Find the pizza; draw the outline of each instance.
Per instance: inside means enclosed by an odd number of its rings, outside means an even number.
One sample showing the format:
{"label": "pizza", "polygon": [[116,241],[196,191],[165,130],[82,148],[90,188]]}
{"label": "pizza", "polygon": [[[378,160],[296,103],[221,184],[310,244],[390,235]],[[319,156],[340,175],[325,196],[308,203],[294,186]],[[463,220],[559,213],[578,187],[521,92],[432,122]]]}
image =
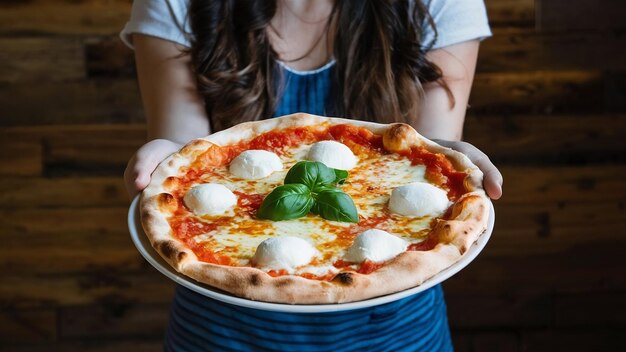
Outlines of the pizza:
{"label": "pizza", "polygon": [[191,142],[162,162],[153,173],[151,183],[141,194],[140,211],[142,225],[154,249],[177,271],[199,282],[246,299],[291,304],[320,304],[359,301],[415,287],[457,262],[486,229],[490,203],[482,187],[482,173],[465,155],[437,144],[423,137],[406,123],[382,124],[299,113],[273,119],[244,123]]}

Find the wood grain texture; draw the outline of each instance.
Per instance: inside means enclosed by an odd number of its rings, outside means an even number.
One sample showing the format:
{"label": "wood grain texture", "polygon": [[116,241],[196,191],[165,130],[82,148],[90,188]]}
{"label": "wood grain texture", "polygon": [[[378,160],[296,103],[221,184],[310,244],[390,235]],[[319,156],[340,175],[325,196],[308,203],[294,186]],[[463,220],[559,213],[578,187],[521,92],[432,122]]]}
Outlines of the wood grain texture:
{"label": "wood grain texture", "polygon": [[553,329],[537,331],[530,331],[522,333],[522,346],[523,350],[540,352],[555,351],[587,352],[590,351],[615,351],[626,345],[626,336],[620,328],[583,328],[581,329]]}
{"label": "wood grain texture", "polygon": [[60,338],[75,339],[104,339],[129,336],[134,337],[148,337],[157,336],[163,333],[163,326],[167,324],[168,312],[168,305],[160,304],[155,305],[120,303],[113,303],[101,305],[86,305],[65,307],[60,310],[59,329]]}
{"label": "wood grain texture", "polygon": [[[469,102],[470,107],[469,114],[495,114],[502,113],[509,114],[532,113],[549,114],[570,113],[579,114],[583,112],[591,113],[603,109],[607,103],[605,96],[606,91],[605,84],[614,75],[609,75],[601,71],[571,71],[548,70],[544,71],[518,72],[488,72],[478,73],[475,78]],[[620,111],[620,107],[614,106],[611,111]]]}
{"label": "wood grain texture", "polygon": [[7,308],[14,309],[55,308],[66,306],[101,304],[133,304],[133,302],[141,302],[145,304],[169,304],[173,293],[174,283],[169,280],[152,268],[151,270],[135,272],[121,272],[110,270],[93,273],[58,275],[6,275],[3,279],[3,284],[0,288],[0,305]]}
{"label": "wood grain texture", "polygon": [[75,177],[63,178],[44,178],[40,177],[22,178],[4,178],[0,184],[0,208],[14,209],[18,208],[61,207],[98,207],[119,206],[123,207],[129,205],[129,199],[123,184],[122,175],[116,177],[99,177],[79,178]]}
{"label": "wood grain texture", "polygon": [[602,291],[598,292],[586,292],[581,294],[561,295],[555,297],[555,325],[559,327],[570,327],[603,326],[607,327],[614,326],[620,326],[626,324],[626,304],[623,291],[611,292]]}
{"label": "wood grain texture", "polygon": [[20,310],[10,309],[0,310],[0,344],[15,342],[52,342],[57,340],[58,320],[56,309],[45,308],[43,309],[30,309]]}
{"label": "wood grain texture", "polygon": [[481,44],[477,68],[477,72],[522,71],[551,70],[583,70],[624,69],[626,65],[626,35],[620,31],[586,31],[564,32],[539,32],[530,30],[510,28],[500,30],[494,29],[494,36]]}
{"label": "wood grain texture", "polygon": [[29,1],[9,1],[0,5],[0,32],[15,35],[26,33],[33,34],[77,35],[112,34],[119,32],[130,16],[131,0],[83,0],[79,1],[67,0],[31,0]]}
{"label": "wood grain texture", "polygon": [[626,5],[623,1],[617,0],[577,0],[574,7],[571,1],[565,0],[538,1],[537,16],[537,27],[545,31],[589,30],[593,30],[602,29],[606,30],[625,29],[626,25],[624,18],[626,18]]}
{"label": "wood grain texture", "polygon": [[7,85],[0,85],[0,104],[2,108],[0,126],[30,126],[54,124],[68,124],[91,123],[95,124],[118,123],[127,123],[144,120],[137,83],[133,80],[119,80],[103,79],[101,80],[82,80],[62,82],[44,81],[34,84],[30,82],[23,82]]}
{"label": "wood grain texture", "polygon": [[42,81],[53,82],[85,78],[85,61],[82,41],[78,38],[19,37],[21,38],[0,38],[0,63],[0,84],[5,83],[28,82],[35,85]]}
{"label": "wood grain texture", "polygon": [[623,163],[626,145],[622,142],[621,138],[626,132],[626,119],[624,115],[565,115],[505,116],[494,116],[486,115],[478,116],[471,114],[467,118],[464,131],[464,139],[485,151],[491,158],[499,163],[535,164],[549,164],[556,165],[561,164],[608,163],[612,162]]}
{"label": "wood grain texture", "polygon": [[535,23],[535,0],[486,0],[485,3],[489,20],[490,26],[495,27],[533,27]]}

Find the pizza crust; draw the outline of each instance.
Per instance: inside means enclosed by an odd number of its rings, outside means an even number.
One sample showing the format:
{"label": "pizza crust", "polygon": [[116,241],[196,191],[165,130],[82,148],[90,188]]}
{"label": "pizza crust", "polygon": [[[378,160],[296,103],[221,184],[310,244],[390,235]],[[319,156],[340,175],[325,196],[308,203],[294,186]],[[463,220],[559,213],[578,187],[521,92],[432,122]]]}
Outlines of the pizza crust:
{"label": "pizza crust", "polygon": [[[140,211],[143,228],[156,251],[176,270],[200,282],[247,299],[271,302],[295,304],[312,304],[341,303],[363,300],[408,289],[417,286],[458,261],[467,250],[485,230],[489,212],[488,200],[482,187],[483,174],[465,155],[435,143],[419,135],[411,126],[404,124],[384,124],[337,118],[329,118],[299,113],[273,119],[244,123],[191,142],[161,163],[153,173],[151,183],[141,194]],[[438,220],[430,235],[439,236],[440,242],[434,249],[427,251],[409,251],[402,253],[371,273],[341,272],[332,281],[312,280],[290,275],[274,277],[256,268],[225,266],[199,261],[195,254],[173,235],[167,220],[168,212],[174,205],[174,197],[165,190],[171,185],[180,167],[186,165],[198,155],[206,151],[214,145],[221,146],[248,140],[268,131],[324,124],[349,124],[366,128],[378,135],[382,134],[385,148],[397,152],[416,146],[422,146],[432,152],[445,154],[458,171],[466,171],[465,186],[468,191],[453,204],[449,220]]]}

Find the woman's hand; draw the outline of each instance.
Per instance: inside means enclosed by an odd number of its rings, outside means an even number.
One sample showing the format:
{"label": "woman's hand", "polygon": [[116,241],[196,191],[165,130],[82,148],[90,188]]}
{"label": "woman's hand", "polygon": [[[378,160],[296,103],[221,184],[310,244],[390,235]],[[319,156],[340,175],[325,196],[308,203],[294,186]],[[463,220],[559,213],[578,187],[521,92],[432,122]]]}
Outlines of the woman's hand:
{"label": "woman's hand", "polygon": [[490,160],[488,156],[477,148],[468,143],[459,141],[433,140],[437,143],[463,153],[483,172],[484,176],[483,185],[489,197],[495,200],[499,199],[502,195],[503,176],[496,167]]}
{"label": "woman's hand", "polygon": [[131,199],[139,192],[143,190],[150,182],[152,173],[160,162],[173,153],[180,149],[183,145],[164,139],[155,139],[143,145],[135,154],[128,163],[124,173],[125,185]]}

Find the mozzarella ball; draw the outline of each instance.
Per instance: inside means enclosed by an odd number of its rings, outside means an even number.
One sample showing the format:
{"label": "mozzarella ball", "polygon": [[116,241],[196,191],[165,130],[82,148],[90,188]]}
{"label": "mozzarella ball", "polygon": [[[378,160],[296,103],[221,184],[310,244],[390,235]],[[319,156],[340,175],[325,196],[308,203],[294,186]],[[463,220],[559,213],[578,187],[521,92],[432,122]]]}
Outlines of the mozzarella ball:
{"label": "mozzarella ball", "polygon": [[235,176],[246,179],[258,179],[266,177],[276,171],[279,171],[283,169],[283,165],[279,157],[275,153],[263,150],[248,150],[243,152],[233,159],[229,167],[229,171]]}
{"label": "mozzarella ball", "polygon": [[405,216],[414,216],[418,217],[427,216],[435,217],[440,216],[446,211],[450,204],[446,192],[439,188],[428,183],[420,182],[416,182],[395,188],[392,192],[389,202],[389,210],[393,213]]}
{"label": "mozzarella ball", "polygon": [[233,192],[221,184],[211,183],[193,186],[185,195],[184,200],[185,205],[197,215],[222,215],[232,208],[237,204],[237,198]]}
{"label": "mozzarella ball", "polygon": [[358,235],[344,257],[348,262],[359,263],[365,260],[370,260],[374,262],[382,262],[390,259],[405,251],[408,246],[408,242],[401,238],[382,230],[375,229],[371,229],[365,231]]}
{"label": "mozzarella ball", "polygon": [[343,170],[348,170],[354,168],[359,160],[346,145],[335,141],[321,141],[312,145],[307,155],[307,159],[324,163],[327,167]]}
{"label": "mozzarella ball", "polygon": [[260,243],[255,252],[252,262],[258,267],[268,270],[279,270],[284,269],[291,273],[298,267],[308,264],[319,252],[308,242],[301,238],[293,236],[279,236],[267,239]]}

